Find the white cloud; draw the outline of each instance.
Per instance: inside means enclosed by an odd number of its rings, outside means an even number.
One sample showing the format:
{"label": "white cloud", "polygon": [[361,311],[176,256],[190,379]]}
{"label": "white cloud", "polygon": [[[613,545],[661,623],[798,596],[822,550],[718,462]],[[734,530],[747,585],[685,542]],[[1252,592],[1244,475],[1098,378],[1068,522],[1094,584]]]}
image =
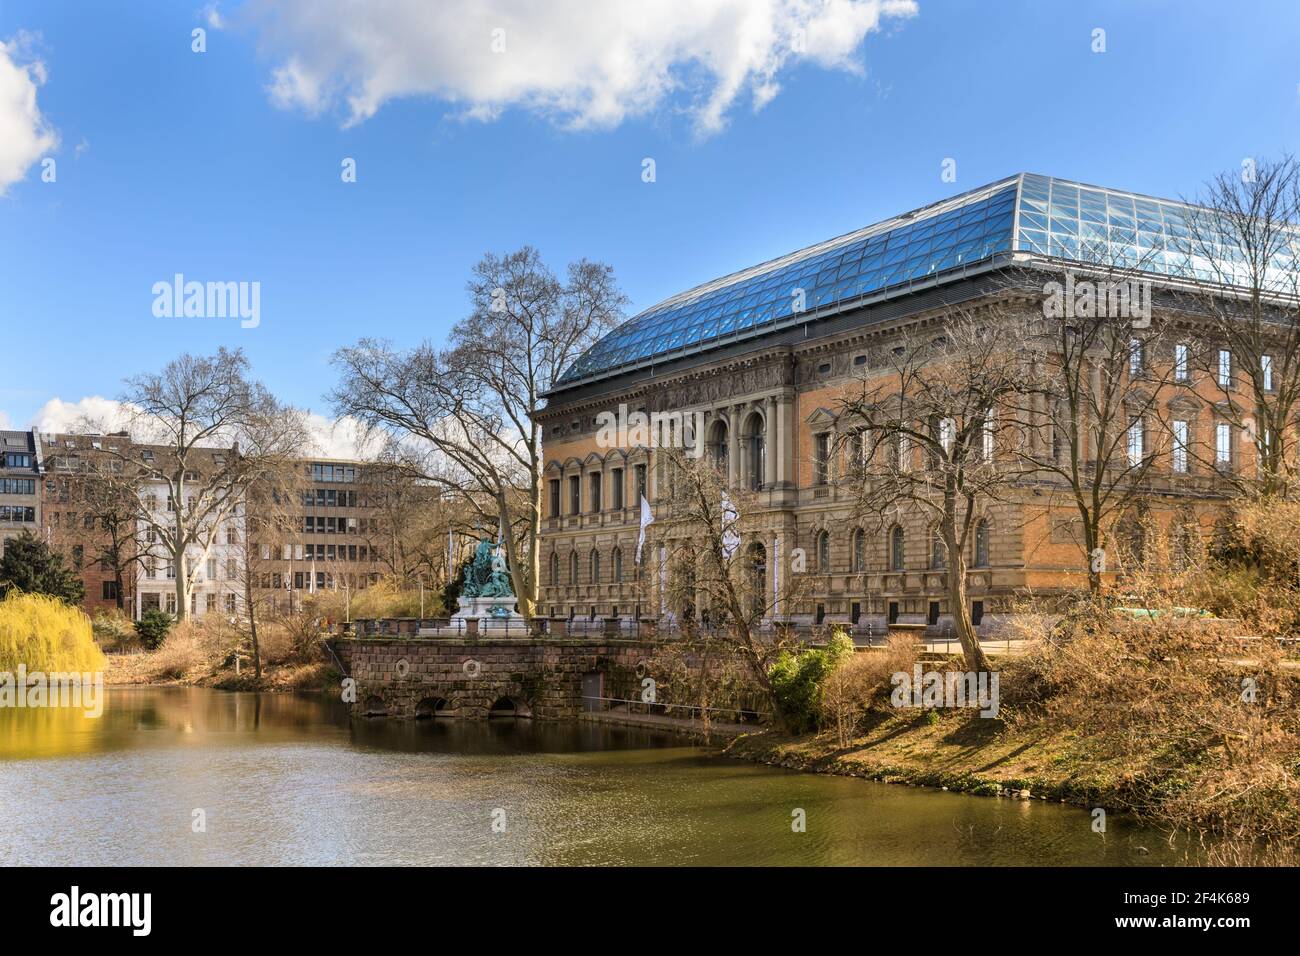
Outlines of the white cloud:
{"label": "white cloud", "polygon": [[99,396],[87,396],[75,402],[68,402],[56,397],[49,400],[37,411],[32,421],[32,427],[43,432],[76,432],[84,430],[92,422],[96,430],[104,432],[121,430],[128,427],[128,416],[121,402]]}
{"label": "white cloud", "polygon": [[[736,101],[746,96],[757,110],[779,93],[779,73],[792,62],[805,61],[827,68],[862,72],[858,47],[885,19],[915,15],[916,0],[604,0],[381,0],[360,4],[345,0],[253,0],[246,13],[260,29],[264,47],[277,59],[268,93],[276,105],[316,114],[342,106],[348,125],[366,120],[391,98],[425,95],[451,102],[467,117],[489,120],[508,107],[528,108],[570,128],[608,127],[666,106],[688,112],[701,133],[717,132]],[[493,52],[494,37],[505,40],[503,52]]]}
{"label": "white cloud", "polygon": [[[72,403],[55,397],[46,402],[33,417],[32,427],[44,432],[79,432],[89,428],[103,433],[130,428],[129,407],[116,400],[98,396],[86,396]],[[366,437],[361,424],[352,418],[334,419],[310,411],[306,417],[310,443],[308,454],[331,458],[374,458],[382,451],[384,443],[382,436]],[[9,419],[0,411],[0,428]]]}
{"label": "white cloud", "polygon": [[36,38],[31,34],[21,32],[7,41],[0,41],[0,195],[4,194],[10,185],[22,179],[31,165],[58,145],[58,136],[42,115],[37,104],[37,90],[46,80],[46,70],[43,62],[30,54]]}
{"label": "white cloud", "polygon": [[13,430],[13,424],[9,415],[4,411],[0,409],[0,430]]}
{"label": "white cloud", "polygon": [[322,457],[348,459],[364,459],[376,457],[385,445],[381,436],[367,438],[360,423],[351,418],[333,419],[314,413],[307,413],[307,424],[314,453]]}

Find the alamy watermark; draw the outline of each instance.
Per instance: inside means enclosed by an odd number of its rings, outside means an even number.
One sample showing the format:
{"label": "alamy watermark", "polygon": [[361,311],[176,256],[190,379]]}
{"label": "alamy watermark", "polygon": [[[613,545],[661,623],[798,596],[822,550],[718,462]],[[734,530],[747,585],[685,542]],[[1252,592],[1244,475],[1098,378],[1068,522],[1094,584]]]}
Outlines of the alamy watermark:
{"label": "alamy watermark", "polygon": [[1105,318],[1131,320],[1134,328],[1145,328],[1150,326],[1152,286],[1149,280],[1102,280],[1078,279],[1074,271],[1068,270],[1064,282],[1050,281],[1043,285],[1043,315],[1048,318]]}
{"label": "alamy watermark", "polygon": [[82,709],[86,717],[97,718],[103,714],[104,690],[103,672],[57,672],[27,671],[25,664],[20,664],[16,672],[8,671],[0,672],[0,708],[65,708]]}
{"label": "alamy watermark", "polygon": [[183,274],[176,273],[171,282],[161,281],[154,283],[151,290],[154,297],[151,313],[158,318],[239,318],[241,327],[247,329],[259,327],[260,321],[260,281],[186,281]]}
{"label": "alamy watermark", "polygon": [[1000,672],[951,672],[923,671],[921,663],[916,663],[911,673],[903,671],[894,673],[891,678],[894,688],[891,694],[891,705],[897,708],[980,708],[980,717],[995,718],[999,711]]}
{"label": "alamy watermark", "polygon": [[704,411],[670,412],[628,411],[627,403],[620,403],[617,412],[609,411],[599,412],[596,417],[596,444],[602,448],[683,448],[688,458],[700,458],[704,451]]}

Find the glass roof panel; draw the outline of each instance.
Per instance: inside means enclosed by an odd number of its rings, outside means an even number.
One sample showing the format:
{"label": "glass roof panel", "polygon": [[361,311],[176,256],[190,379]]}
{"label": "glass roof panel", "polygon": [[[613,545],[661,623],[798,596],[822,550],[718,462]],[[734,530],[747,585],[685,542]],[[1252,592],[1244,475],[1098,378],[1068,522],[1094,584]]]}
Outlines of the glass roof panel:
{"label": "glass roof panel", "polygon": [[[1187,224],[1203,218],[1204,212],[1186,204],[1025,173],[960,195],[698,286],[639,313],[602,338],[568,368],[556,384],[562,386],[688,349],[709,348],[760,335],[784,324],[814,321],[853,307],[867,298],[902,294],[915,284],[951,281],[970,269],[991,267],[999,255],[1015,252],[1085,262],[1124,264],[1166,276],[1218,273],[1203,259],[1193,263]],[[1293,253],[1282,247],[1277,258],[1278,268],[1296,269]],[[1240,257],[1239,249],[1220,248],[1221,261]]]}

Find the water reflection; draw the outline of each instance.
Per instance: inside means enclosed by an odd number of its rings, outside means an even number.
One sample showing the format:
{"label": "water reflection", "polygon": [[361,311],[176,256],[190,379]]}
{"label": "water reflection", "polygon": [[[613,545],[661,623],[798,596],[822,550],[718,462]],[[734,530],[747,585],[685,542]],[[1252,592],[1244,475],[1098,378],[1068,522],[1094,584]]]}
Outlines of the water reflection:
{"label": "water reflection", "polygon": [[[143,864],[832,864],[1151,864],[1179,860],[1158,834],[1127,827],[1113,816],[1106,837],[1092,833],[1086,812],[1043,803],[985,799],[785,771],[722,759],[682,741],[637,730],[513,720],[487,722],[352,720],[338,700],[322,696],[232,694],[180,687],[111,689],[103,717],[90,719],[72,710],[0,710],[0,863]],[[807,833],[792,832],[790,815],[799,808],[807,815]],[[207,832],[194,833],[191,825],[195,808],[204,810]]]}

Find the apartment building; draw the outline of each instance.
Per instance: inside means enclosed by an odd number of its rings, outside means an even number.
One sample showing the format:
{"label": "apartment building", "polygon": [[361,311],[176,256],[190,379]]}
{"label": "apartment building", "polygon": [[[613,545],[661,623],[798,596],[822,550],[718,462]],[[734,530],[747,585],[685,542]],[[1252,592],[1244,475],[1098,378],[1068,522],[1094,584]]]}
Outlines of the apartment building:
{"label": "apartment building", "polygon": [[131,501],[121,500],[124,485],[112,478],[123,473],[123,464],[119,456],[131,443],[125,432],[107,435],[73,434],[40,432],[33,434],[45,465],[42,487],[42,523],[45,540],[64,557],[69,566],[80,573],[86,591],[82,606],[87,612],[115,608],[130,610],[135,602],[137,525]]}
{"label": "apartment building", "polygon": [[386,570],[381,562],[383,529],[377,513],[371,467],[357,460],[315,458],[303,461],[288,502],[270,501],[266,511],[276,511],[281,521],[255,521],[256,583],[266,595],[266,605],[275,612],[297,607],[303,596],[327,590],[360,591],[379,579]]}
{"label": "apartment building", "polygon": [[33,432],[27,431],[0,430],[0,552],[3,552],[4,542],[26,530],[39,534],[41,526],[41,478],[43,471],[41,452]]}

